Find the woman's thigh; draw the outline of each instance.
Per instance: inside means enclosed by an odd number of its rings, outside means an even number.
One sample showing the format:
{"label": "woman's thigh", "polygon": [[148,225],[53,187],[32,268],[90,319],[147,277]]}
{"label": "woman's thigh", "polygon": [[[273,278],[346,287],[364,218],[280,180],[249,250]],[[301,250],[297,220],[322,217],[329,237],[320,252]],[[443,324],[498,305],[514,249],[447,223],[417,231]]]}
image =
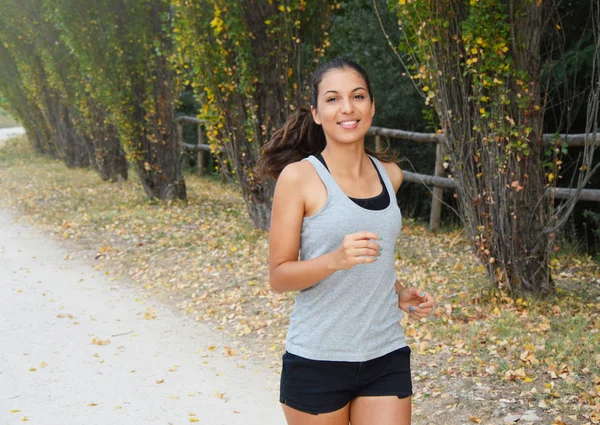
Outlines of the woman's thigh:
{"label": "woman's thigh", "polygon": [[350,403],[347,404],[347,405],[340,409],[333,412],[315,415],[297,410],[286,405],[283,405],[284,414],[288,425],[349,425]]}
{"label": "woman's thigh", "polygon": [[396,396],[365,396],[355,398],[350,405],[350,419],[351,425],[410,425],[411,421],[411,397],[399,398]]}

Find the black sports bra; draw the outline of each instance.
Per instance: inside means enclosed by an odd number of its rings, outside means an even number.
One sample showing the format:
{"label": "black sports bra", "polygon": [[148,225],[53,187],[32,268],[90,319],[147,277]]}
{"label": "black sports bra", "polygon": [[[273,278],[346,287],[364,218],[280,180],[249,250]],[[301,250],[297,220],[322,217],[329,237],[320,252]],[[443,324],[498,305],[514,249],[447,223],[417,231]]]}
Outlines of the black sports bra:
{"label": "black sports bra", "polygon": [[[348,197],[355,203],[363,208],[371,210],[382,210],[388,207],[390,203],[390,198],[384,182],[378,168],[377,167],[372,159],[370,158],[373,165],[378,174],[383,189],[380,194],[374,197],[368,198],[356,198]],[[325,166],[325,168],[329,171],[328,167],[324,159],[320,153],[314,156]]]}

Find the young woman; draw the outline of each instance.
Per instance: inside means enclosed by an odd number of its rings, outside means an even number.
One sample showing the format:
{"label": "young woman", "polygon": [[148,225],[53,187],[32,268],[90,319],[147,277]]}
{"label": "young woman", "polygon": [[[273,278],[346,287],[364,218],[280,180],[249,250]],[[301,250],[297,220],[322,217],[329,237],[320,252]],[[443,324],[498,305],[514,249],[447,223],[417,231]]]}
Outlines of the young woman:
{"label": "young woman", "polygon": [[428,293],[418,288],[405,288],[397,281],[394,266],[394,247],[401,228],[401,215],[395,196],[404,175],[389,155],[372,153],[365,150],[364,137],[371,124],[375,106],[368,78],[363,68],[350,60],[336,59],[321,66],[313,77],[310,110],[304,109],[293,115],[265,146],[258,167],[259,175],[276,177],[270,233],[269,277],[272,288],[277,291],[298,291],[287,337],[281,377],[280,399],[289,425],[405,425],[411,423],[411,398],[410,349],[406,344],[400,321],[404,312],[416,318],[426,317],[433,309],[435,299]]}

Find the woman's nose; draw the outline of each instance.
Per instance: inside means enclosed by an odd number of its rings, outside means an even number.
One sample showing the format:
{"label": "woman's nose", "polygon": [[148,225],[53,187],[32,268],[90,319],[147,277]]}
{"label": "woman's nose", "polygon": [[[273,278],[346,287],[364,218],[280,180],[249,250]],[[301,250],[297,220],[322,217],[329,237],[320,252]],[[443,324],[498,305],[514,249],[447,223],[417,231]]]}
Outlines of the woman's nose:
{"label": "woman's nose", "polygon": [[341,112],[344,113],[350,113],[353,111],[353,107],[352,103],[350,99],[345,99],[347,100],[343,100]]}

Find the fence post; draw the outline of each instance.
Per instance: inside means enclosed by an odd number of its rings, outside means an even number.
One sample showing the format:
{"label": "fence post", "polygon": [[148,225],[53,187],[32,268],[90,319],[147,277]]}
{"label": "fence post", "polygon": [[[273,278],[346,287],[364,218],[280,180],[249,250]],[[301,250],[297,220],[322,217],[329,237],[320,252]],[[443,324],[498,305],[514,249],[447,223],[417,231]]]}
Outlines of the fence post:
{"label": "fence post", "polygon": [[177,121],[176,124],[178,141],[179,145],[183,151],[184,140],[183,139],[183,130],[182,121]]}
{"label": "fence post", "polygon": [[[443,188],[438,186],[434,186],[430,216],[430,232],[436,233],[439,231],[442,205]],[[445,145],[442,140],[438,140],[436,147],[436,157],[434,175],[437,177],[442,177],[444,173],[444,169],[443,165],[445,153]]]}
{"label": "fence post", "polygon": [[186,155],[184,155],[185,151],[184,148],[183,127],[183,123],[181,120],[176,122],[177,138],[178,143],[180,148],[180,166],[182,170],[184,167]]}
{"label": "fence post", "polygon": [[[204,173],[203,174],[204,168],[203,169],[204,163],[204,151],[200,149],[199,149],[197,153],[197,171],[196,173],[198,177],[201,177]],[[199,145],[204,144],[203,139],[204,139],[203,132],[202,124],[199,123],[197,126],[197,144]]]}
{"label": "fence post", "polygon": [[383,149],[381,136],[380,135],[376,135],[375,140],[375,151],[377,152],[381,152]]}

